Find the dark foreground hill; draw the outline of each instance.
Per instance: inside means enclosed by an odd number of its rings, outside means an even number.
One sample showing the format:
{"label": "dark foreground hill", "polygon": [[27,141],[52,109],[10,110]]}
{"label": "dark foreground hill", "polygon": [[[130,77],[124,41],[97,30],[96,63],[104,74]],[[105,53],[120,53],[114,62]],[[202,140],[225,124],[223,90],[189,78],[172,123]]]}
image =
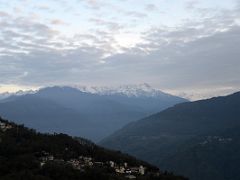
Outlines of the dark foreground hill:
{"label": "dark foreground hill", "polygon": [[80,138],[73,138],[64,134],[45,134],[37,133],[35,130],[26,128],[23,126],[14,124],[0,118],[0,179],[3,180],[80,180],[122,180],[132,178],[143,180],[153,179],[160,180],[184,180],[185,178],[175,176],[168,173],[161,173],[156,167],[127,155],[119,152],[107,150],[98,146],[87,140]]}
{"label": "dark foreground hill", "polygon": [[183,174],[193,180],[210,180],[214,179],[223,180],[239,180],[240,178],[240,116],[240,92],[228,96],[213,98],[212,99],[180,104],[141,120],[131,123],[100,143],[109,148],[118,149],[148,161],[162,168]]}
{"label": "dark foreground hill", "polygon": [[99,94],[95,94],[81,91],[75,88],[69,87],[47,87],[49,88],[44,88],[33,94],[29,94],[20,96],[13,96],[3,100],[0,103],[0,114],[5,118],[18,123],[22,123],[29,127],[36,129],[41,132],[61,132],[76,136],[80,136],[94,141],[98,141],[103,138],[109,135],[118,129],[130,122],[144,117],[162,110],[178,103],[185,102],[185,99],[167,94],[160,91],[150,89],[150,92],[141,91],[136,95],[128,95],[121,93]]}

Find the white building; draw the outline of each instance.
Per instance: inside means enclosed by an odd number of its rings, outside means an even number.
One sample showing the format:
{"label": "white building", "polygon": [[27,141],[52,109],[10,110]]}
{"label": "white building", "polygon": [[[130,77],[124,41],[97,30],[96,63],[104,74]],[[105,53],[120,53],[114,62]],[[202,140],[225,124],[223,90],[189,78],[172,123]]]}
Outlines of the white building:
{"label": "white building", "polygon": [[115,165],[116,164],[112,161],[109,162],[111,168],[112,166],[112,169]]}
{"label": "white building", "polygon": [[139,168],[139,174],[144,175],[145,173],[145,168],[141,165]]}

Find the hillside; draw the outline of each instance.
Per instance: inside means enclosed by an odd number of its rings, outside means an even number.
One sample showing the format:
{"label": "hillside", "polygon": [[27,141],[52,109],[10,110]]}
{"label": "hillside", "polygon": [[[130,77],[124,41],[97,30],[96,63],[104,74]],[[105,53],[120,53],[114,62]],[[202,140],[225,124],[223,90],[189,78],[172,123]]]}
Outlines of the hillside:
{"label": "hillside", "polygon": [[122,154],[118,151],[112,151],[102,148],[87,140],[80,138],[73,138],[64,134],[45,134],[37,133],[35,130],[26,128],[24,126],[14,124],[0,118],[0,180],[18,180],[22,179],[27,180],[75,180],[79,179],[88,180],[94,179],[103,180],[122,180],[132,178],[143,180],[147,179],[166,180],[184,180],[185,178],[172,175],[168,173],[162,173],[155,167],[125,154]]}
{"label": "hillside", "polygon": [[185,143],[178,149],[177,153],[165,157],[161,163],[163,169],[167,169],[174,172],[178,174],[180,173],[197,180],[213,179],[224,180],[238,180],[240,176],[240,155],[239,151],[240,145],[240,126],[223,132],[218,132],[211,136],[200,136],[196,138],[191,139],[191,141]]}
{"label": "hillside", "polygon": [[[229,154],[240,147],[238,143],[240,138],[237,135],[240,125],[240,92],[228,96],[213,98],[208,100],[204,100],[179,104],[153,115],[138,121],[131,123],[115,133],[101,142],[101,145],[114,149],[118,149],[148,161],[166,169],[173,170],[178,173],[180,172],[194,180],[210,180],[218,174],[219,179],[239,179],[240,175],[237,170],[231,167],[239,167],[240,163],[233,161],[233,156]],[[233,139],[235,140],[219,144],[211,144],[213,142],[223,142],[227,139]],[[201,143],[209,139],[213,138],[210,144],[207,143],[201,146]],[[240,154],[236,153],[234,155],[235,159],[240,159]],[[234,139],[231,135],[225,132],[231,132],[235,135]],[[218,170],[216,165],[222,166]],[[231,173],[233,178],[228,178]],[[230,167],[226,165],[232,164]]]}
{"label": "hillside", "polygon": [[[71,135],[84,137],[94,141],[98,141],[114,132],[130,122],[144,117],[156,112],[160,111],[175,104],[187,101],[184,99],[169,95],[147,87],[145,89],[135,88],[128,90],[126,95],[121,88],[121,93],[118,91],[111,91],[111,93],[102,90],[97,93],[92,93],[70,87],[60,87],[54,86],[41,89],[34,93],[29,94],[12,96],[6,99],[0,101],[0,112],[3,117],[7,118],[19,123],[24,123],[29,127],[34,128],[42,132],[64,132]],[[134,93],[131,96],[130,92]]]}
{"label": "hillside", "polygon": [[13,97],[6,99],[4,103],[0,103],[0,112],[3,117],[13,118],[15,123],[24,124],[28,126],[28,127],[35,128],[44,132],[51,132],[49,133],[60,132],[65,133],[77,136],[81,131],[80,135],[84,136],[88,136],[88,124],[90,123],[85,115],[78,112],[70,108],[67,108],[53,101],[43,98],[35,96],[31,94],[32,95],[26,95],[17,97]]}

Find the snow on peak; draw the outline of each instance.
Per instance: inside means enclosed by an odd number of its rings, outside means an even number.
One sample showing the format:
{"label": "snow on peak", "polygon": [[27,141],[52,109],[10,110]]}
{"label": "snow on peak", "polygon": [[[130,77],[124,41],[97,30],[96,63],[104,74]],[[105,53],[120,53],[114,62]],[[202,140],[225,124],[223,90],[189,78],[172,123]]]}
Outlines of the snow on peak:
{"label": "snow on peak", "polygon": [[[118,86],[119,87],[99,86],[84,86],[80,85],[62,86],[58,86],[48,87],[51,88],[57,87],[60,88],[64,88],[68,87],[77,89],[83,92],[95,94],[104,95],[122,95],[132,97],[142,97],[140,96],[147,97],[157,97],[170,96],[170,95],[161,91],[157,89],[152,88],[149,84],[145,83],[141,84],[134,85],[134,84]],[[40,88],[39,90],[33,91],[34,90],[26,91],[20,91],[13,93],[6,93],[0,94],[0,100],[14,95],[15,96],[19,96],[27,94],[33,94],[41,90]],[[43,89],[47,88],[46,86],[45,88],[41,88]]]}
{"label": "snow on peak", "polygon": [[19,96],[27,94],[33,94],[37,92],[34,90],[28,90],[26,91],[20,90],[16,92],[10,92],[12,93],[8,92],[5,92],[0,94],[0,100],[6,99],[7,98],[11,96]]}
{"label": "snow on peak", "polygon": [[159,90],[152,88],[149,84],[145,83],[141,84],[135,85],[124,85],[117,87],[109,87],[105,86],[101,87],[94,86],[90,87],[82,86],[73,86],[76,88],[80,90],[80,91],[94,93],[92,94],[109,95],[120,95],[133,96],[137,97],[142,96],[152,97],[159,96],[167,96],[169,95]]}

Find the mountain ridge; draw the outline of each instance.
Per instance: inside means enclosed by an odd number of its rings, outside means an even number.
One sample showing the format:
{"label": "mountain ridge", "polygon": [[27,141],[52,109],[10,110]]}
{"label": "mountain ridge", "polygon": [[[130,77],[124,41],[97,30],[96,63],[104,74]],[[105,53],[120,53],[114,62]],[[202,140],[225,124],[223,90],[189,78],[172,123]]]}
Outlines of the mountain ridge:
{"label": "mountain ridge", "polygon": [[21,90],[14,93],[7,92],[1,93],[0,94],[0,99],[3,99],[12,96],[18,96],[28,94],[34,94],[43,89],[50,88],[58,87],[59,88],[71,88],[80,90],[82,92],[94,94],[103,95],[125,95],[130,97],[135,96],[135,97],[144,96],[152,97],[159,96],[175,96],[168,93],[166,93],[158,89],[152,88],[149,84],[145,83],[141,83],[143,84],[135,84],[123,85],[115,87],[101,86],[94,86],[74,85],[62,85],[48,86],[40,88],[37,90],[29,90],[25,91]]}
{"label": "mountain ridge", "polygon": [[[63,87],[55,86],[53,87],[43,88],[34,93],[22,95],[23,96],[11,96],[8,98],[0,101],[0,112],[6,118],[11,119],[17,122],[21,122],[32,128],[35,128],[42,132],[46,132],[52,129],[56,130],[55,126],[59,127],[57,132],[66,132],[71,135],[79,135],[88,138],[96,142],[112,133],[129,122],[133,121],[164,109],[177,103],[183,102],[187,100],[177,97],[168,95],[156,96],[129,96],[121,94],[102,95],[85,92],[72,87]],[[39,106],[39,111],[43,111],[44,113],[39,112],[33,109],[33,105]],[[71,111],[73,115],[67,114],[65,109]],[[47,112],[47,108],[48,102],[51,106]],[[34,112],[38,114],[38,116],[34,116]],[[62,115],[58,117],[59,111]],[[55,104],[57,108],[53,108],[54,104]],[[59,122],[63,122],[64,126]],[[30,122],[37,122],[35,124]],[[79,127],[79,134],[77,133]],[[43,126],[39,126],[40,123]]]}
{"label": "mountain ridge", "polygon": [[[101,142],[100,144],[108,148],[117,149],[141,158],[161,167],[163,167],[178,173],[182,171],[184,175],[189,177],[194,180],[200,180],[203,176],[199,176],[200,173],[205,177],[201,179],[210,180],[207,176],[211,171],[207,173],[204,168],[198,168],[199,162],[194,165],[197,155],[194,152],[202,154],[198,159],[207,163],[207,167],[214,170],[215,160],[209,157],[204,160],[204,153],[198,149],[190,148],[196,146],[193,140],[194,139],[206,137],[222,136],[222,132],[227,131],[236,130],[235,127],[240,127],[240,91],[227,96],[217,97],[206,100],[201,100],[194,102],[189,102],[178,104],[163,111],[131,123],[127,125]],[[221,151],[216,144],[214,151],[215,152],[223,155],[225,151]],[[191,161],[186,157],[192,151]],[[174,164],[181,164],[177,162],[179,161],[183,164],[174,167]],[[211,155],[211,151],[206,150],[207,154]],[[186,163],[186,169],[184,172],[184,163]],[[179,152],[184,151],[184,156]],[[226,162],[230,163],[226,156]],[[226,153],[228,146],[222,148],[226,149]],[[240,153],[236,157],[240,158]],[[240,174],[234,178],[240,177]],[[198,172],[198,174],[194,174],[194,172]],[[224,135],[223,138],[227,138]],[[166,161],[171,163],[166,163]]]}

